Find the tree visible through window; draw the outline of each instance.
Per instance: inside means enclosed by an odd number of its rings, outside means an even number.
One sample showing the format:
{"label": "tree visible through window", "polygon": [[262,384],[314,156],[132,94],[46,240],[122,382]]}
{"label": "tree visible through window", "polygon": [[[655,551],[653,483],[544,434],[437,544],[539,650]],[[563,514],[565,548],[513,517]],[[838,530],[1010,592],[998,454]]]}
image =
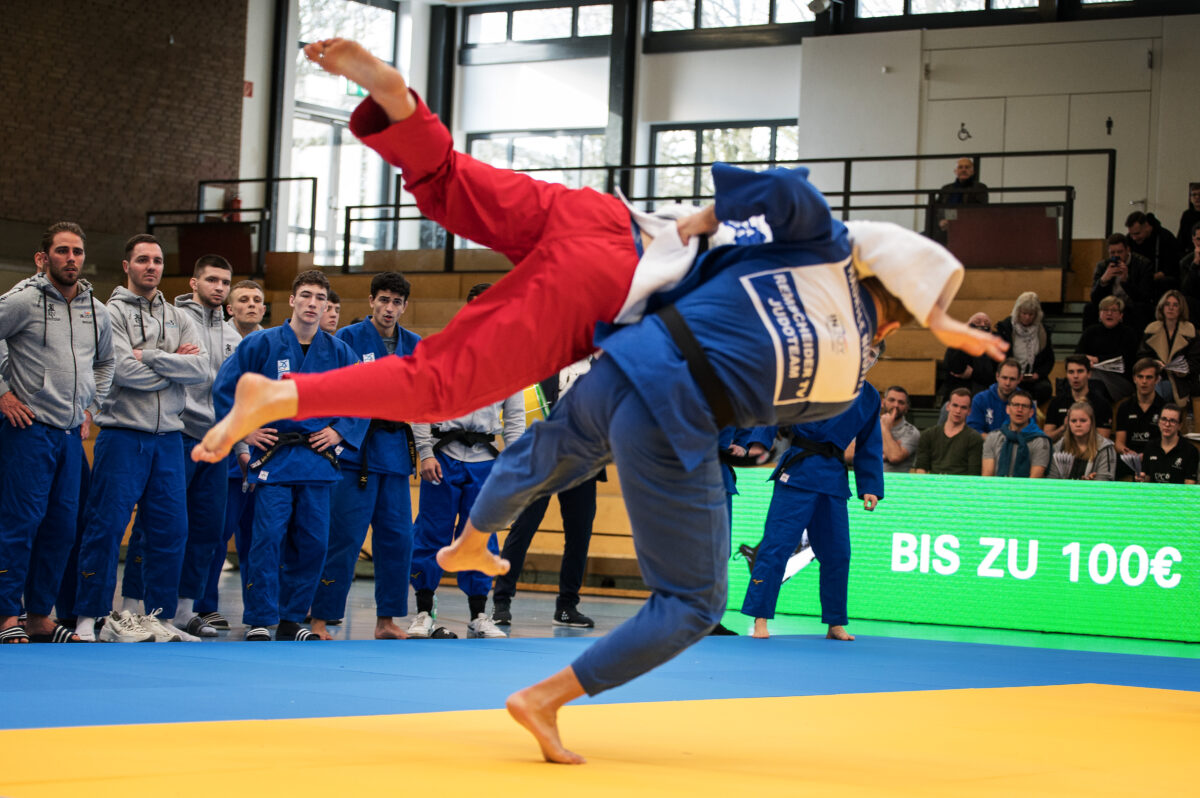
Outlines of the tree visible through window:
{"label": "tree visible through window", "polygon": [[652,165],[650,194],[655,197],[688,200],[710,197],[713,192],[711,172],[707,166],[696,166],[716,161],[735,162],[765,162],[762,166],[791,163],[798,159],[798,125],[792,120],[773,120],[735,125],[705,124],[669,127],[652,127]]}

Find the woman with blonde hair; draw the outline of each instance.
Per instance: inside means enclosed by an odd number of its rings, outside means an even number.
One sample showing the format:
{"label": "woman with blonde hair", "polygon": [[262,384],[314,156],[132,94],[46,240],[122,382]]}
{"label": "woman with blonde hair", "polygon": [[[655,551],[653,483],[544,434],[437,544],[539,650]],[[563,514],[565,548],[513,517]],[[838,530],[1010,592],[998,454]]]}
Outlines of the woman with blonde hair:
{"label": "woman with blonde hair", "polygon": [[1115,446],[1111,441],[1097,434],[1094,411],[1089,402],[1080,401],[1072,404],[1068,411],[1067,431],[1054,447],[1048,477],[1058,479],[1093,480],[1110,481],[1114,479],[1117,459]]}
{"label": "woman with blonde hair", "polygon": [[1146,326],[1139,355],[1153,357],[1163,364],[1162,376],[1157,387],[1158,393],[1168,401],[1183,405],[1195,391],[1200,364],[1200,343],[1195,326],[1188,320],[1188,305],[1182,293],[1175,289],[1165,292],[1158,302],[1155,311],[1156,320]]}
{"label": "woman with blonde hair", "polygon": [[1056,362],[1051,341],[1051,328],[1044,323],[1044,313],[1038,296],[1035,292],[1029,291],[1020,294],[1014,304],[1010,317],[997,322],[995,333],[1010,344],[1009,356],[1020,363],[1022,372],[1020,387],[1031,394],[1038,405],[1043,406],[1051,399],[1052,387],[1048,377]]}

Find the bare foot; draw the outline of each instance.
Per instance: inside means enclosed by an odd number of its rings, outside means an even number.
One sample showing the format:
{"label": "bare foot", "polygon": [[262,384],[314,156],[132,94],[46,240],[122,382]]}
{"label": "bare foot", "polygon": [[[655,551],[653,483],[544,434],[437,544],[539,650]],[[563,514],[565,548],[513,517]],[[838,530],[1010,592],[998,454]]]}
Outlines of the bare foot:
{"label": "bare foot", "polygon": [[473,570],[482,572],[487,575],[499,575],[507,573],[510,566],[509,562],[488,550],[487,545],[489,533],[479,531],[469,521],[461,535],[448,546],[439,550],[436,557],[439,565],[446,571],[452,572]]}
{"label": "bare foot", "polygon": [[763,639],[767,639],[770,637],[767,626],[767,619],[763,618],[756,618],[754,622],[754,628],[751,636],[754,638]]}
{"label": "bare foot", "polygon": [[234,404],[229,414],[211,428],[199,445],[193,447],[191,456],[194,461],[217,462],[226,457],[234,444],[269,422],[294,416],[298,410],[298,393],[295,382],[288,380],[272,380],[260,374],[248,373],[242,375],[237,384]]}
{"label": "bare foot", "polygon": [[329,631],[325,620],[315,619],[315,618],[311,621],[310,628],[311,632],[316,635],[322,640],[333,640],[333,638]]}
{"label": "bare foot", "polygon": [[842,641],[852,641],[856,638],[847,632],[843,625],[831,625],[828,629],[826,639],[830,639]]}
{"label": "bare foot", "polygon": [[533,735],[540,746],[544,759],[548,762],[566,764],[582,764],[586,762],[585,758],[567,749],[562,745],[557,728],[557,714],[558,706],[547,706],[538,700],[539,684],[514,693],[506,700],[506,707],[510,715]]}
{"label": "bare foot", "polygon": [[374,632],[375,639],[386,640],[390,640],[407,639],[407,632],[397,625],[396,625],[391,617],[378,617]]}
{"label": "bare foot", "polygon": [[306,45],[304,51],[307,58],[329,73],[345,77],[365,89],[385,111],[392,122],[400,121],[411,115],[417,107],[403,78],[397,70],[374,56],[361,45],[354,41],[340,38],[331,38]]}

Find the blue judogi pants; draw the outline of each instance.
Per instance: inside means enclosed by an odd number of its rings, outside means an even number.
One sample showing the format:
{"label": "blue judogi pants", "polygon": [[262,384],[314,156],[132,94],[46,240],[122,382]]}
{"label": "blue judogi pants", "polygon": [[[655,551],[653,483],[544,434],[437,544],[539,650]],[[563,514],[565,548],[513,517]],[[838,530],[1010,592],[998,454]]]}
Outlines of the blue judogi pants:
{"label": "blue judogi pants", "polygon": [[372,532],[372,555],[375,569],[374,588],[378,617],[400,617],[408,614],[408,588],[413,549],[413,527],[409,478],[404,475],[369,473],[366,488],[360,488],[358,468],[348,467],[343,471],[342,478],[334,487],[331,507],[328,552],[312,605],[312,617],[324,620],[342,619],[358,558],[369,526]]}
{"label": "blue judogi pants", "polygon": [[95,446],[93,476],[80,545],[76,613],[82,616],[101,617],[112,610],[120,543],[135,505],[145,520],[141,567],[145,588],[140,596],[147,609],[162,608],[162,619],[173,619],[177,603],[179,579],[187,536],[187,523],[182,433],[176,432],[158,434],[125,429],[101,429]]}
{"label": "blue judogi pants", "polygon": [[254,521],[247,563],[242,566],[246,573],[243,622],[251,626],[269,626],[284,621],[301,622],[307,616],[324,562],[328,537],[331,487],[330,483],[311,483],[276,485],[257,483],[254,492]]}
{"label": "blue judogi pants", "polygon": [[[183,465],[185,476],[188,532],[178,589],[179,597],[198,598],[204,591],[212,561],[221,544],[225,515],[227,463],[199,463],[192,461],[190,454],[199,441],[185,435]],[[122,583],[122,596],[136,598],[144,594],[142,561],[145,531],[144,515],[139,509],[127,548],[126,563]]]}
{"label": "blue judogi pants", "polygon": [[226,493],[225,520],[222,538],[209,565],[203,595],[194,602],[193,609],[198,615],[219,611],[219,581],[225,564],[229,541],[234,539],[239,565],[239,578],[243,593],[243,606],[245,601],[246,566],[251,539],[254,514],[254,494],[242,490],[243,481],[240,477],[227,479]]}
{"label": "blue judogi pants", "polygon": [[819,589],[823,623],[830,625],[848,624],[847,599],[850,547],[847,500],[842,497],[801,489],[776,481],[766,520],[763,539],[756,554],[754,567],[741,612],[755,618],[773,618],[787,562],[799,544],[806,527],[813,553],[819,564]]}
{"label": "blue judogi pants", "polygon": [[498,531],[535,499],[579,485],[611,461],[616,463],[633,532],[634,545],[643,579],[653,592],[638,613],[583,652],[571,666],[589,696],[616,687],[664,663],[704,637],[722,617],[726,598],[729,549],[729,519],[717,451],[717,430],[711,419],[696,419],[687,433],[699,441],[711,441],[710,451],[692,472],[684,469],[669,440],[627,378],[608,357],[600,357],[586,376],[586,388],[578,385],[561,399],[546,421],[535,424],[500,456],[470,515],[473,524],[482,531]]}
{"label": "blue judogi pants", "polygon": [[0,616],[17,616],[21,611],[23,593],[25,610],[35,614],[49,615],[54,605],[70,550],[74,543],[83,453],[78,428],[64,430],[36,422],[22,429],[0,420],[0,487]]}
{"label": "blue judogi pants", "polygon": [[[448,545],[461,534],[482,486],[492,470],[495,460],[471,463],[463,462],[437,452],[435,456],[441,465],[443,478],[440,484],[424,481],[420,484],[418,516],[415,525],[411,572],[411,583],[415,590],[436,590],[443,574],[442,568],[437,564],[436,553],[442,547]],[[491,590],[492,578],[478,571],[462,571],[457,574],[458,587],[468,596],[486,596]],[[495,534],[489,536],[488,549],[496,554],[499,550]]]}

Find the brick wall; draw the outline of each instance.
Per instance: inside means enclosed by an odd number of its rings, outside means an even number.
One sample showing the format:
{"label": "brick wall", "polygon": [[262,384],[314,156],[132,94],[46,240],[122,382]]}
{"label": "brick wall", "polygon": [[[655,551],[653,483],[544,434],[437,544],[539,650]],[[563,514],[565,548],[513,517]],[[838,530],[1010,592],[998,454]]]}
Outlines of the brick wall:
{"label": "brick wall", "polygon": [[0,54],[4,102],[0,104],[0,218],[44,224],[60,219],[78,221],[86,230],[127,235],[144,229],[146,210],[195,208],[196,180],[238,176],[248,0],[212,0],[194,3],[134,0],[38,0],[3,3],[5,38]]}

